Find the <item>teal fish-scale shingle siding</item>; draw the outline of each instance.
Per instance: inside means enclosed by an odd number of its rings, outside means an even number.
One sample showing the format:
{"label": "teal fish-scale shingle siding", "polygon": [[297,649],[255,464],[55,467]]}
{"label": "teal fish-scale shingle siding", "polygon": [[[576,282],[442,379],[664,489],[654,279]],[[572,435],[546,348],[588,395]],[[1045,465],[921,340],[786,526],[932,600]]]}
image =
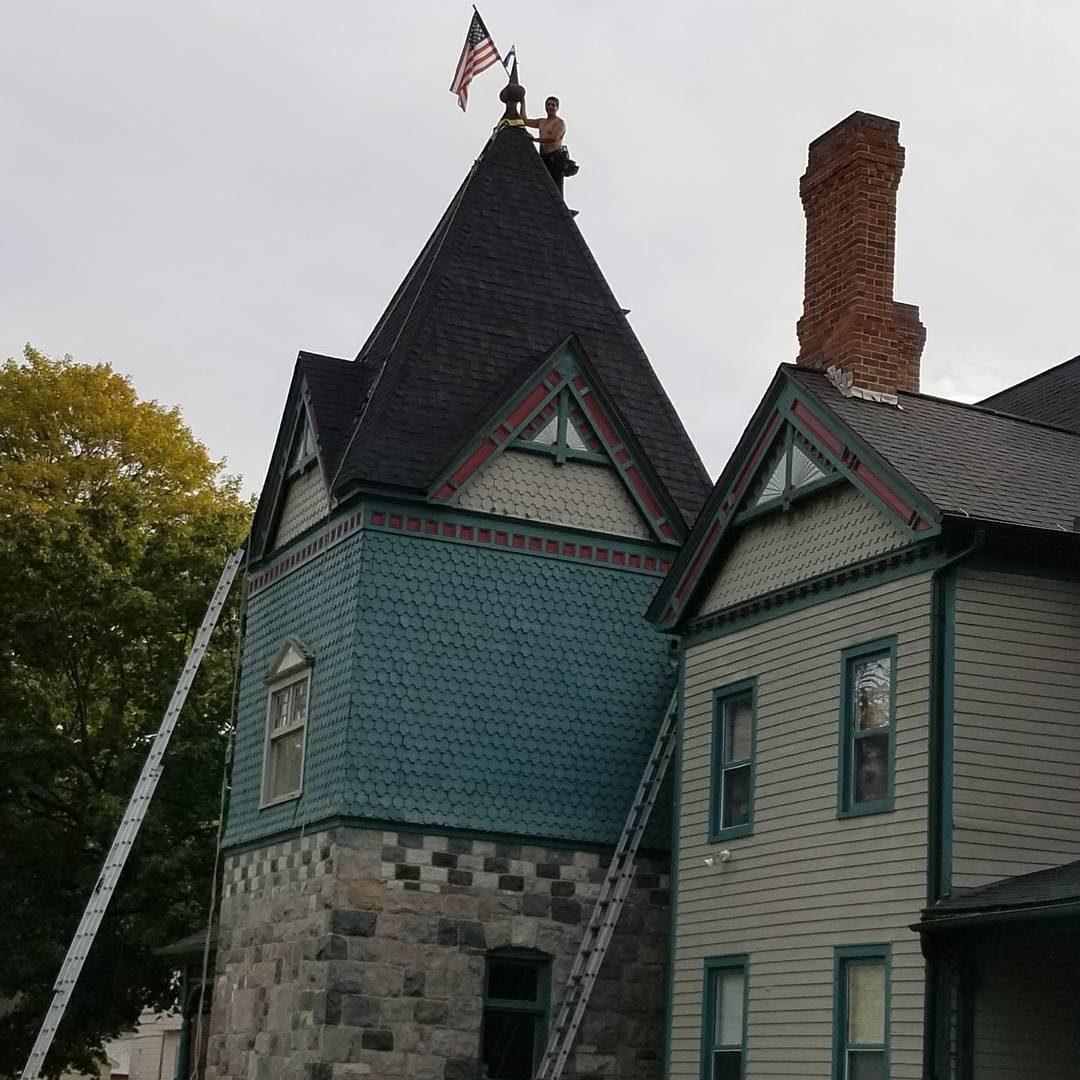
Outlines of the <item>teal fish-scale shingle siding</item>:
{"label": "teal fish-scale shingle siding", "polygon": [[666,641],[650,629],[642,615],[658,582],[647,576],[386,534],[369,536],[365,549],[352,748],[353,814],[460,828],[584,841],[613,841],[618,835],[673,683]]}
{"label": "teal fish-scale shingle siding", "polygon": [[[254,597],[249,612],[233,797],[226,842],[234,845],[339,814],[368,820],[610,844],[620,830],[674,682],[666,641],[646,624],[643,614],[658,583],[652,576],[394,534],[367,533],[362,547],[350,540]],[[304,796],[295,804],[258,811],[265,701],[264,670],[281,639],[298,636],[316,654]],[[345,707],[343,646],[347,633],[351,641],[351,705]],[[666,847],[666,811],[660,810],[650,832],[653,845]]]}
{"label": "teal fish-scale shingle siding", "polygon": [[[225,842],[231,845],[277,833],[341,813],[345,791],[344,783],[351,681],[354,667],[353,645],[364,535],[358,533],[248,600],[229,814]],[[314,656],[304,768],[304,787],[299,799],[259,810],[267,702],[266,672],[278,648],[288,636],[298,638]]]}

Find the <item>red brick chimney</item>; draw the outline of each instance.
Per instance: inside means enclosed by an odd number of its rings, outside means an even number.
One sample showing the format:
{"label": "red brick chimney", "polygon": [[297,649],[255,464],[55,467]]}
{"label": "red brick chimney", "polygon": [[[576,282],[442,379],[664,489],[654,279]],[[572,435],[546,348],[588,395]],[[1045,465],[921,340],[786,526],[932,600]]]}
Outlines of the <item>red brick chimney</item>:
{"label": "red brick chimney", "polygon": [[902,390],[918,392],[920,359],[926,335],[916,306],[893,301],[896,197],[906,155],[898,140],[899,122],[857,111],[810,143],[807,169],[799,184],[807,223],[804,311],[797,328],[800,345],[797,366],[818,370],[838,367],[856,388],[887,394]]}

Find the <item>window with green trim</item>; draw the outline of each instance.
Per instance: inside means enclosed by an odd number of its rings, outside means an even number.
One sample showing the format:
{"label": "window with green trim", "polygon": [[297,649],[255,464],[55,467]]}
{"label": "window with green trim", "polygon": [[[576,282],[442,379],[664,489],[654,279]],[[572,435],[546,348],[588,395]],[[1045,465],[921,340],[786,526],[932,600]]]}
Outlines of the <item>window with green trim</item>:
{"label": "window with green trim", "polygon": [[840,777],[840,811],[842,815],[874,813],[892,809],[893,801],[895,684],[896,658],[895,639],[866,644],[845,650],[842,656],[842,718]]}
{"label": "window with green trim", "polygon": [[503,950],[487,956],[481,1047],[482,1075],[487,1080],[531,1080],[542,1055],[546,1041],[550,991],[550,962],[544,955],[525,950]]}
{"label": "window with green trim", "polygon": [[748,958],[744,955],[706,959],[705,966],[701,1080],[741,1080],[745,1076],[746,1006],[748,975]]}
{"label": "window with green trim", "polygon": [[710,822],[710,840],[748,834],[752,827],[753,781],[753,757],[756,685],[752,679],[717,690],[714,700],[714,732],[713,743]]}
{"label": "window with green trim", "polygon": [[833,1080],[887,1080],[889,1073],[889,953],[887,945],[838,947],[835,962],[834,1042],[835,1046]]}
{"label": "window with green trim", "polygon": [[300,424],[294,438],[293,447],[290,455],[288,467],[289,472],[300,471],[315,458],[316,450],[314,432],[306,413],[302,413],[300,420]]}

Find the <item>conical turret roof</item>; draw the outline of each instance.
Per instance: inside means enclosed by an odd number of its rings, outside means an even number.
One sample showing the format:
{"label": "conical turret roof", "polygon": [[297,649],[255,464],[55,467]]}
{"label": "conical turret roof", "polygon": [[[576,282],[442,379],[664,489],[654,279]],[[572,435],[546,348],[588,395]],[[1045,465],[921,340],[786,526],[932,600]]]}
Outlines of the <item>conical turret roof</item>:
{"label": "conical turret roof", "polygon": [[497,405],[559,343],[574,334],[618,411],[689,525],[710,489],[709,479],[684,428],[524,128],[505,124],[491,137],[355,361],[367,377],[347,380],[350,388],[363,384],[367,399],[356,403],[356,416],[344,444],[335,449],[334,493],[339,496],[361,484],[424,492]]}

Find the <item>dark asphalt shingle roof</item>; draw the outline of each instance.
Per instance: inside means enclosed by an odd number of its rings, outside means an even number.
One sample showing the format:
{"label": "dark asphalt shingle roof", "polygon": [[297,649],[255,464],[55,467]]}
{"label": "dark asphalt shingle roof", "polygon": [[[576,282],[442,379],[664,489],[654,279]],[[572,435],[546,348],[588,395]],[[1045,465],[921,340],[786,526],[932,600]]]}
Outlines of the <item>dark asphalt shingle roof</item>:
{"label": "dark asphalt shingle roof", "polygon": [[691,523],[710,489],[709,479],[690,440],[560,196],[540,162],[533,142],[521,128],[504,128],[489,142],[358,356],[356,365],[368,371],[374,384],[371,402],[353,435],[334,487],[339,493],[355,482],[381,483],[425,491],[510,390],[568,336],[575,333],[612,400],[687,521]]}
{"label": "dark asphalt shingle roof", "polygon": [[373,369],[354,362],[302,351],[298,358],[299,371],[307,385],[317,428],[316,436],[324,467],[329,476],[334,476],[374,374]]}
{"label": "dark asphalt shingle roof", "polygon": [[1080,355],[980,401],[981,406],[1059,427],[1080,431]]}
{"label": "dark asphalt shingle roof", "polygon": [[952,895],[925,911],[925,921],[929,922],[949,916],[1014,910],[1031,907],[1080,902],[1080,860],[1065,865],[999,880],[976,888],[956,890]]}
{"label": "dark asphalt shingle roof", "polygon": [[920,394],[900,393],[899,407],[841,395],[824,374],[788,367],[790,375],[831,410],[917,490],[946,514],[988,522],[1072,532],[1074,516],[1080,514],[1080,434],[997,412]]}

